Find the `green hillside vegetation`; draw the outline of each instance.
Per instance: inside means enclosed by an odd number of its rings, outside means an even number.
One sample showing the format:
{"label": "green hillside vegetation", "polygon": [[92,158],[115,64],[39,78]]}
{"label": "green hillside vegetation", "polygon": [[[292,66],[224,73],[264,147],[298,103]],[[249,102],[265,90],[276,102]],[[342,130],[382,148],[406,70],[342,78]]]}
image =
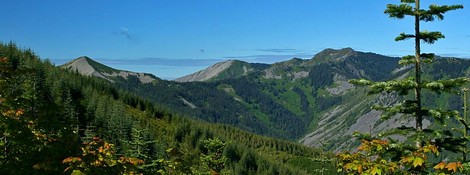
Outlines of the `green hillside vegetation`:
{"label": "green hillside vegetation", "polygon": [[[178,174],[213,173],[250,174],[316,174],[320,172],[333,175],[335,171],[332,154],[291,142],[257,135],[222,124],[213,124],[187,119],[171,113],[164,105],[155,105],[154,100],[144,99],[134,95],[135,92],[124,91],[105,80],[93,77],[88,77],[56,67],[47,61],[42,61],[30,50],[20,50],[12,43],[0,44],[0,121],[0,151],[0,174],[72,174],[76,173],[95,174],[119,174],[132,173],[155,174]],[[168,84],[171,88],[178,88],[179,84]],[[226,160],[214,165],[212,160]],[[223,147],[214,147],[218,142]]]}
{"label": "green hillside vegetation", "polygon": [[[317,146],[327,143],[326,147],[333,150],[354,148],[359,142],[352,140],[350,134],[357,130],[378,133],[395,125],[380,125],[385,121],[373,119],[370,115],[380,115],[373,112],[369,107],[377,103],[397,103],[403,100],[400,96],[367,96],[366,88],[353,86],[347,82],[351,79],[363,78],[378,81],[384,81],[396,79],[402,79],[412,76],[412,66],[403,67],[398,64],[399,58],[389,57],[377,54],[360,52],[346,48],[337,50],[327,49],[315,55],[312,59],[306,60],[296,58],[270,65],[260,64],[249,73],[243,74],[244,66],[248,68],[256,65],[234,60],[232,65],[219,75],[220,79],[216,78],[206,82],[193,82],[181,83],[156,79],[151,83],[143,83],[135,76],[129,75],[127,79],[121,78],[113,84],[121,90],[127,91],[159,105],[175,114],[189,118],[215,123],[225,124],[262,135],[295,141],[299,140],[306,145]],[[432,79],[449,78],[467,75],[470,60],[451,58],[441,58],[435,60],[435,64],[423,67],[423,76]],[[430,101],[437,107],[457,106],[463,104],[456,100],[459,96],[451,95],[439,97],[425,92],[424,98],[435,99]],[[396,125],[403,125],[410,121],[398,118]],[[372,119],[372,123],[365,125],[357,121]],[[373,130],[371,126],[379,126]]]}
{"label": "green hillside vegetation", "polygon": [[242,61],[237,60],[233,60],[232,65],[227,69],[222,72],[216,76],[210,79],[209,81],[217,81],[221,80],[237,78],[248,75],[249,74],[255,72],[257,72],[266,68],[270,66],[268,64],[254,63],[249,63]]}

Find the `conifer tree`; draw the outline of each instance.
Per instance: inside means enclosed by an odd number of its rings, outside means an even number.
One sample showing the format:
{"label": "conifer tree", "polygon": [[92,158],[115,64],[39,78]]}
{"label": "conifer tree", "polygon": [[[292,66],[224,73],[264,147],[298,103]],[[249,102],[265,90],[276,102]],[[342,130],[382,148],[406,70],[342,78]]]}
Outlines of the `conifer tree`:
{"label": "conifer tree", "polygon": [[[389,17],[401,19],[406,16],[410,16],[414,17],[415,31],[413,34],[402,33],[394,39],[397,41],[402,41],[408,39],[414,39],[415,45],[415,51],[414,55],[408,55],[403,57],[398,63],[402,65],[414,65],[414,76],[403,80],[395,80],[384,82],[373,82],[365,79],[351,80],[351,82],[357,85],[366,85],[370,87],[370,93],[375,94],[385,92],[389,93],[393,92],[397,92],[401,95],[407,95],[410,91],[414,91],[414,99],[408,99],[394,106],[384,106],[376,105],[373,109],[384,110],[383,118],[387,119],[394,115],[399,113],[415,117],[415,131],[420,134],[423,130],[423,123],[424,117],[432,117],[438,121],[442,121],[447,117],[458,117],[453,111],[449,111],[436,109],[428,109],[423,107],[422,94],[425,89],[438,93],[445,92],[453,92],[464,84],[468,82],[468,78],[463,77],[452,79],[434,81],[426,80],[422,80],[422,63],[432,63],[435,57],[435,53],[421,53],[421,42],[432,44],[438,40],[445,37],[441,32],[435,31],[430,32],[425,30],[423,32],[420,28],[421,21],[430,22],[436,19],[443,20],[444,18],[443,14],[452,10],[463,8],[463,5],[430,5],[428,10],[420,9],[420,0],[401,0],[401,5],[388,4],[385,12]],[[421,146],[418,139],[417,147]],[[415,4],[414,7],[410,4]]]}
{"label": "conifer tree", "polygon": [[[414,64],[415,72],[414,82],[409,84],[408,85],[407,80],[394,87],[401,91],[411,88],[414,90],[415,99],[411,101],[407,101],[407,104],[400,110],[407,111],[412,111],[412,113],[415,117],[416,124],[415,129],[419,132],[423,132],[423,117],[429,114],[430,111],[423,108],[422,95],[422,88],[433,90],[438,92],[441,91],[450,90],[467,82],[467,80],[463,78],[450,80],[445,80],[438,82],[429,82],[423,81],[421,77],[422,69],[422,63],[431,63],[434,58],[434,53],[421,53],[421,42],[424,42],[428,44],[432,44],[436,41],[445,37],[441,32],[435,31],[430,32],[425,30],[423,32],[420,28],[420,21],[429,22],[436,20],[434,19],[443,20],[444,18],[443,14],[449,11],[463,8],[463,5],[450,5],[452,6],[445,5],[441,6],[433,4],[429,6],[429,10],[420,9],[420,0],[402,0],[402,4],[398,5],[391,4],[387,5],[385,12],[389,17],[401,19],[407,16],[414,16],[414,34],[408,34],[402,33],[394,40],[400,41],[412,38],[415,44],[415,51],[414,55],[409,55],[402,58],[399,63],[402,65]],[[395,86],[393,82],[390,83],[381,90]],[[412,4],[416,4],[414,8],[409,4]]]}
{"label": "conifer tree", "polygon": [[[453,79],[437,80],[426,80],[422,78],[422,65],[432,63],[435,57],[434,53],[422,53],[421,48],[421,43],[432,44],[445,37],[441,32],[421,30],[421,22],[431,22],[437,20],[443,20],[445,12],[463,8],[463,5],[430,5],[428,9],[421,9],[420,0],[401,0],[400,5],[388,4],[384,13],[391,18],[403,19],[407,16],[414,18],[414,34],[400,33],[394,41],[401,41],[409,39],[414,39],[415,50],[414,54],[402,57],[398,64],[405,66],[411,65],[414,69],[414,76],[404,79],[381,82],[375,82],[363,79],[351,80],[352,84],[369,86],[370,94],[389,93],[397,93],[405,98],[403,102],[391,106],[375,105],[372,109],[382,110],[382,118],[387,119],[398,114],[412,117],[415,122],[415,127],[399,127],[390,134],[399,134],[414,139],[415,144],[411,145],[391,139],[373,138],[369,135],[361,135],[363,140],[361,145],[356,153],[350,153],[340,154],[340,169],[352,174],[376,174],[396,172],[407,174],[412,173],[428,173],[432,172],[445,173],[453,173],[464,168],[460,162],[442,162],[434,166],[434,170],[430,170],[429,162],[425,162],[431,153],[437,156],[443,150],[461,153],[468,138],[455,136],[453,129],[445,128],[445,123],[451,120],[458,120],[465,128],[469,128],[466,122],[462,118],[457,110],[433,109],[423,105],[423,92],[427,91],[438,93],[457,93],[463,85],[469,82],[468,78],[462,77]],[[423,123],[425,118],[443,126],[438,129],[424,128]],[[410,91],[415,96],[411,99],[405,99]]]}
{"label": "conifer tree", "polygon": [[143,161],[143,164],[142,164],[138,166],[137,167],[140,172],[150,172],[158,166],[158,162],[157,164],[155,160],[152,160],[150,153],[149,147],[151,147],[157,141],[151,140],[146,136],[148,136],[148,132],[146,129],[142,129],[138,126],[134,126],[132,129],[131,135],[131,139],[132,140],[128,141],[129,147],[127,150],[127,156],[129,157],[136,158]]}
{"label": "conifer tree", "polygon": [[228,159],[228,158],[222,155],[224,147],[225,149],[226,144],[217,138],[213,139],[203,140],[204,146],[207,150],[208,148],[208,154],[201,157],[201,161],[207,165],[211,171],[211,175],[219,175],[225,167],[225,165]]}

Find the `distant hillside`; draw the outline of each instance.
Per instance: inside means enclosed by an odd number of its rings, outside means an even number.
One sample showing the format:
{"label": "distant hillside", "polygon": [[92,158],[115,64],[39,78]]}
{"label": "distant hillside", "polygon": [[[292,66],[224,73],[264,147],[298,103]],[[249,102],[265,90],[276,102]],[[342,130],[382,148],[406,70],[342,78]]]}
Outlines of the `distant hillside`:
{"label": "distant hillside", "polygon": [[133,72],[114,69],[103,64],[97,62],[86,56],[83,56],[62,65],[60,67],[74,71],[76,71],[80,73],[87,76],[93,76],[105,79],[111,82],[118,81],[122,81],[122,79],[127,80],[131,77],[135,77],[142,83],[150,83],[159,80],[158,78],[151,74],[143,73],[137,73]]}
{"label": "distant hillside", "polygon": [[219,80],[236,78],[248,75],[249,73],[256,72],[270,66],[266,64],[254,63],[249,63],[241,61],[235,60],[227,60],[229,61],[220,62],[213,65],[205,69],[192,74],[188,75],[175,79],[176,82],[185,82],[208,81],[215,81]]}
{"label": "distant hillside", "polygon": [[[210,122],[228,124],[252,132],[268,136],[293,140],[300,140],[304,145],[323,146],[332,150],[338,150],[351,147],[358,143],[350,135],[356,131],[377,133],[387,129],[403,125],[413,125],[412,121],[406,120],[399,116],[386,123],[379,119],[380,112],[371,110],[372,105],[378,103],[392,104],[403,100],[392,94],[384,94],[377,96],[368,96],[366,89],[347,83],[351,79],[363,78],[379,81],[407,78],[412,67],[401,67],[398,63],[399,58],[385,56],[373,53],[358,52],[350,48],[336,50],[327,49],[317,54],[311,59],[302,59],[294,58],[290,60],[269,65],[248,63],[233,60],[216,64],[207,69],[191,75],[184,83],[169,81],[160,81],[152,83],[143,83],[136,81],[123,81],[115,84],[120,87],[168,108],[172,111],[191,118],[201,119]],[[468,76],[469,60],[449,58],[435,59],[435,63],[424,67],[425,78],[436,79],[447,77]],[[438,98],[434,96],[425,97],[431,102],[425,105],[446,106],[461,106],[455,96],[445,94]],[[426,121],[426,126],[430,126],[430,122]]]}

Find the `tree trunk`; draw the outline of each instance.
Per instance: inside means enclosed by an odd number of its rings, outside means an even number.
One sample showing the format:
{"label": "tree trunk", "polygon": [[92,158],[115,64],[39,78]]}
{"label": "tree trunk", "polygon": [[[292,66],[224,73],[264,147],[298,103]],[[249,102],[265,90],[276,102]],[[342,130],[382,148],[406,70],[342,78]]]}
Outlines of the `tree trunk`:
{"label": "tree trunk", "polygon": [[[420,17],[419,11],[420,7],[420,0],[415,0],[415,61],[416,59],[415,68],[415,79],[417,86],[415,89],[415,100],[417,105],[416,116],[416,128],[417,132],[422,132],[423,128],[422,124],[423,120],[422,106],[421,97],[421,69],[420,60],[421,62],[420,55],[421,51],[420,50],[420,21],[419,17]],[[420,148],[421,144],[419,140],[417,140],[417,147]]]}

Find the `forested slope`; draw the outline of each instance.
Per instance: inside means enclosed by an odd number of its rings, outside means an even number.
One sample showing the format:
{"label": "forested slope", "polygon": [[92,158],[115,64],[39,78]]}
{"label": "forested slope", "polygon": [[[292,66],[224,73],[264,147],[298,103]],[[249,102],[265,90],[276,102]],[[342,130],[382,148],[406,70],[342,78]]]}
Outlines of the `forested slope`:
{"label": "forested slope", "polygon": [[[400,66],[397,58],[377,54],[356,51],[350,48],[338,49],[326,49],[318,53],[311,59],[306,60],[297,58],[269,65],[265,64],[259,65],[231,60],[224,70],[211,79],[201,82],[182,82],[167,81],[156,78],[150,82],[143,83],[136,73],[123,77],[105,77],[111,80],[116,87],[129,92],[156,103],[174,113],[189,118],[215,123],[225,124],[262,135],[291,140],[299,140],[306,145],[317,146],[325,146],[330,150],[350,149],[357,143],[352,139],[351,134],[356,131],[377,133],[398,126],[411,124],[410,121],[397,118],[395,123],[385,123],[379,119],[380,112],[372,110],[369,106],[379,103],[396,103],[401,100],[392,94],[385,96],[368,96],[365,88],[353,86],[347,80],[361,78],[379,81],[407,78],[410,74],[411,66]],[[431,76],[430,79],[440,79],[444,77],[466,76],[470,61],[465,59],[445,58],[435,59],[436,63],[424,68],[425,76]],[[430,102],[437,102],[440,107],[462,105],[456,101],[459,97],[447,97],[439,98],[430,95],[425,98],[436,98]],[[90,59],[95,70],[102,70],[102,67],[107,67],[105,74],[121,75],[127,72],[110,68]],[[211,72],[221,67],[216,64],[201,72]],[[449,98],[451,101],[441,100]],[[243,70],[252,70],[247,73]]]}
{"label": "forested slope", "polygon": [[146,174],[175,174],[184,173],[189,174],[215,171],[204,158],[214,155],[207,143],[215,142],[219,138],[224,144],[222,154],[227,160],[223,162],[222,171],[234,174],[316,174],[320,172],[332,174],[336,171],[331,161],[332,155],[294,143],[252,134],[226,125],[212,124],[185,119],[170,113],[165,107],[135,96],[133,92],[124,91],[114,87],[109,81],[92,77],[86,77],[76,72],[60,69],[47,61],[42,61],[29,49],[21,50],[14,43],[0,44],[0,139],[0,174],[66,174],[81,172],[92,174],[118,174],[134,172]]}

